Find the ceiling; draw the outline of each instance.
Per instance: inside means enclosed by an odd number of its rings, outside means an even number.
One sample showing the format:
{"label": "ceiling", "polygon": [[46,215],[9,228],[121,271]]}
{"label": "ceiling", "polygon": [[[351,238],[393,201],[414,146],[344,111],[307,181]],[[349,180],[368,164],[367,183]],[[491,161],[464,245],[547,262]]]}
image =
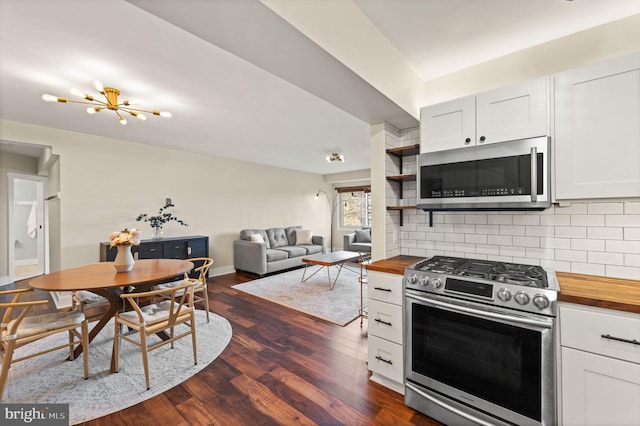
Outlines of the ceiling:
{"label": "ceiling", "polygon": [[[417,126],[418,120],[258,0],[91,0],[0,0],[0,115],[3,119],[185,150],[321,174],[339,173],[369,168],[370,124],[385,121],[401,129]],[[640,13],[640,0],[446,0],[353,0],[359,9],[402,56],[421,80],[426,80],[591,27]],[[82,105],[42,102],[43,93],[72,98],[71,87],[97,96],[91,84],[95,79],[121,90],[121,99],[136,98],[142,108],[172,111],[173,118],[150,117],[145,122],[129,117],[127,126],[121,125],[110,110],[89,116]],[[327,163],[324,158],[333,151],[344,154],[345,163]],[[338,3],[352,0],[329,0]]]}

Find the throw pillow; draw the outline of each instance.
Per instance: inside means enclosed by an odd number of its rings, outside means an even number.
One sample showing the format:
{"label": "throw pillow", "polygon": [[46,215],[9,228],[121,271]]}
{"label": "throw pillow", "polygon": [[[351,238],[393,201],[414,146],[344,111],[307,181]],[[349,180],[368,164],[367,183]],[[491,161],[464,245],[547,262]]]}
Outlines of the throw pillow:
{"label": "throw pillow", "polygon": [[370,229],[365,229],[367,230],[355,230],[355,234],[356,234],[355,238],[355,242],[360,243],[371,243],[371,233]]}
{"label": "throw pillow", "polygon": [[312,245],[312,231],[310,230],[303,230],[297,229],[295,230],[296,236],[296,245]]}
{"label": "throw pillow", "polygon": [[250,236],[251,242],[258,243],[263,243],[265,242],[261,234],[253,234]]}

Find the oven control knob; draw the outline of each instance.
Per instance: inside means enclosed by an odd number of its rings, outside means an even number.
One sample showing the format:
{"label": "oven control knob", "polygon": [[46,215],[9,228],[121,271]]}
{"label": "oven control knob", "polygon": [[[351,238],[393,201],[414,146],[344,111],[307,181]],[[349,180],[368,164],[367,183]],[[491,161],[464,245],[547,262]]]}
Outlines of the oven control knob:
{"label": "oven control knob", "polygon": [[415,284],[417,281],[417,276],[415,274],[411,274],[407,277],[407,281],[411,284]]}
{"label": "oven control knob", "polygon": [[543,310],[549,307],[550,303],[547,297],[543,295],[535,295],[533,299],[533,303],[538,309]]}
{"label": "oven control knob", "polygon": [[500,300],[505,301],[505,302],[510,300],[511,298],[511,293],[506,289],[500,289],[497,294],[497,296]]}
{"label": "oven control knob", "polygon": [[423,286],[427,286],[429,283],[429,277],[427,276],[421,276],[419,279],[419,284]]}
{"label": "oven control knob", "polygon": [[442,286],[442,282],[441,279],[437,278],[434,278],[430,280],[431,285],[436,289],[441,287]]}
{"label": "oven control knob", "polygon": [[529,295],[523,292],[519,292],[515,294],[514,298],[517,303],[521,305],[525,305],[529,303],[530,299]]}

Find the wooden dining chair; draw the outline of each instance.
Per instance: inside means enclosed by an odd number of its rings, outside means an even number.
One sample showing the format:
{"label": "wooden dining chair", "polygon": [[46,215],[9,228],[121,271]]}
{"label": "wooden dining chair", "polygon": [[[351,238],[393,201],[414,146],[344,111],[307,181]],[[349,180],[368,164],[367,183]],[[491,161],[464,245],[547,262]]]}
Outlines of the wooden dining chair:
{"label": "wooden dining chair", "polygon": [[[185,272],[185,278],[179,286],[142,292],[126,293],[119,295],[132,309],[117,313],[115,318],[114,371],[119,371],[119,351],[121,340],[125,340],[141,348],[143,364],[147,389],[150,389],[148,358],[148,352],[170,343],[172,349],[176,340],[191,335],[193,350],[194,364],[197,364],[195,316],[193,305],[193,291],[194,285]],[[158,343],[148,346],[146,338],[157,333],[161,335],[168,330],[170,334]],[[176,336],[174,328],[182,323],[189,329]],[[164,300],[144,306],[140,305],[139,301],[153,300],[160,297]],[[131,337],[138,333],[138,340]]]}
{"label": "wooden dining chair", "polygon": [[[47,300],[27,301],[19,301],[22,295],[34,289],[28,288],[10,290],[0,291],[0,298],[4,295],[14,295],[10,302],[0,303],[0,308],[6,309],[2,318],[1,333],[0,358],[2,365],[0,376],[0,400],[2,398],[10,367],[14,363],[67,347],[69,348],[69,359],[74,360],[74,346],[83,344],[83,355],[84,379],[88,379],[88,322],[83,312],[75,310],[30,316],[27,315],[33,307],[49,304]],[[14,358],[15,349],[54,334],[68,331],[68,343],[63,344],[33,353],[26,354],[18,358]],[[80,328],[81,332],[76,331]]]}
{"label": "wooden dining chair", "polygon": [[72,292],[72,309],[82,311],[89,322],[101,319],[104,314],[109,308],[109,301],[104,297],[86,290],[81,290]]}
{"label": "wooden dining chair", "polygon": [[[207,286],[207,280],[209,268],[213,264],[214,260],[212,258],[201,257],[197,258],[185,259],[192,262],[195,264],[194,271],[198,273],[198,278],[188,278],[194,285],[194,303],[204,302],[206,313],[207,323],[209,323],[209,304]],[[162,289],[174,287],[182,284],[182,280],[172,282],[159,284],[155,286],[155,289]],[[198,295],[202,293],[202,297]]]}

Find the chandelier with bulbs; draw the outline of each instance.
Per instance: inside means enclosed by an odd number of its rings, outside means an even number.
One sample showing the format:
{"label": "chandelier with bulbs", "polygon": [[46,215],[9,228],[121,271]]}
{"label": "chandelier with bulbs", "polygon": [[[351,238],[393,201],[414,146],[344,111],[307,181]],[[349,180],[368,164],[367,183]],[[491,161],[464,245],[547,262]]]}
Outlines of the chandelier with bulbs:
{"label": "chandelier with bulbs", "polygon": [[331,163],[336,162],[344,162],[344,157],[342,154],[336,153],[332,153],[326,157],[326,161]]}
{"label": "chandelier with bulbs", "polygon": [[146,120],[146,116],[142,113],[147,113],[158,116],[169,118],[173,115],[170,112],[154,110],[146,110],[132,107],[136,103],[127,99],[119,104],[118,98],[121,92],[118,89],[109,87],[103,87],[102,83],[98,81],[94,81],[93,86],[105,97],[106,101],[94,98],[94,96],[84,93],[76,89],[71,89],[71,94],[82,98],[85,100],[79,101],[47,94],[42,95],[42,99],[47,102],[75,103],[92,105],[86,109],[89,114],[94,114],[105,109],[114,111],[119,120],[122,125],[126,125],[127,121],[121,113],[126,113],[141,120]]}

